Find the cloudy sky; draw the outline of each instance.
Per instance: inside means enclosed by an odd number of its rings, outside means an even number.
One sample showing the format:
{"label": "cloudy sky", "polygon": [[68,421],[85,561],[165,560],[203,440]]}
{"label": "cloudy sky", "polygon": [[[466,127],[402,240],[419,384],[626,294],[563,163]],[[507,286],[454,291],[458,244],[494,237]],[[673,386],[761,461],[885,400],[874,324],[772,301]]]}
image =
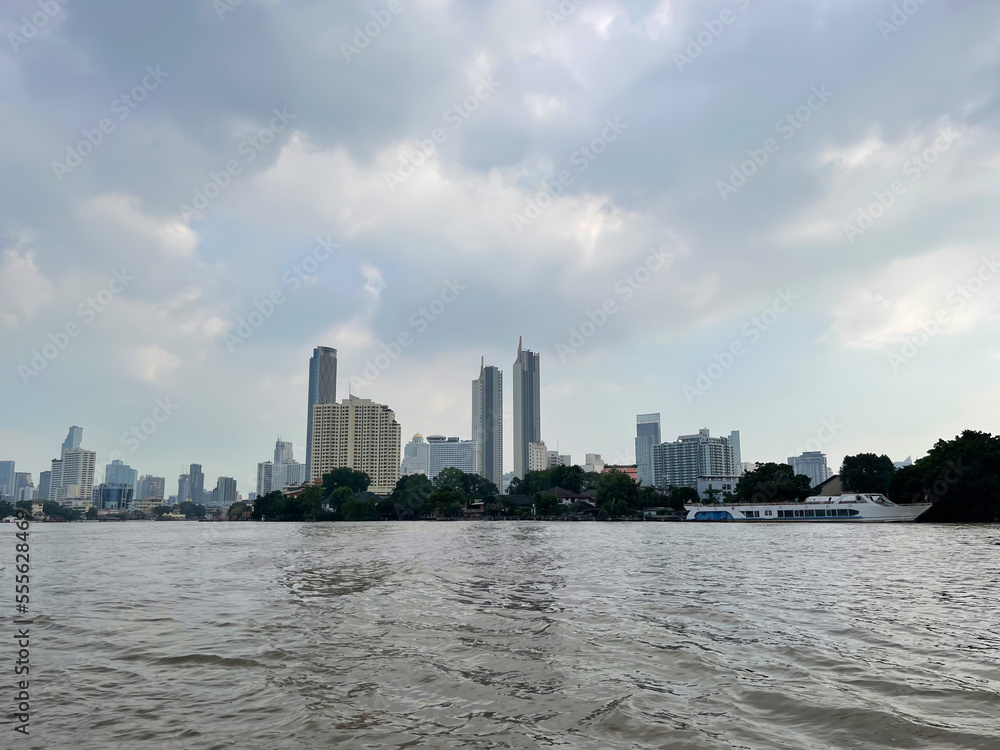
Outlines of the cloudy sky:
{"label": "cloudy sky", "polygon": [[[507,469],[511,468],[511,372],[519,336],[542,357],[542,437],[581,463],[586,452],[632,461],[635,413],[661,412],[664,436],[742,430],[744,460],[781,460],[803,449],[823,449],[836,468],[845,454],[871,450],[900,460],[968,427],[997,431],[1000,376],[1000,178],[1000,5],[990,0],[716,0],[474,0],[327,2],[312,0],[105,0],[100,3],[6,0],[0,12],[0,456],[37,475],[56,454],[70,424],[80,425],[102,468],[115,451],[141,472],[167,476],[170,494],[184,466],[200,461],[208,477],[235,476],[243,493],[279,434],[304,454],[308,357],[316,344],[340,350],[340,387],[391,405],[407,439],[415,432],[470,436],[470,383],[483,356],[505,372]],[[154,423],[158,399],[172,413]]]}

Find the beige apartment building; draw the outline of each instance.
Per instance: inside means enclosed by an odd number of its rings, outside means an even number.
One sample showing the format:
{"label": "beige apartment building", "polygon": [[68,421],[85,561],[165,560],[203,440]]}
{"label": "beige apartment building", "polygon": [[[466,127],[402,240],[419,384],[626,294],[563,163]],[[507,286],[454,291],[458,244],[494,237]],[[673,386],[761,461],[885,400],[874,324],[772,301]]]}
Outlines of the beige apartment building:
{"label": "beige apartment building", "polygon": [[334,469],[346,467],[367,473],[371,480],[369,491],[379,494],[388,494],[393,490],[400,477],[401,429],[392,410],[388,406],[352,396],[339,403],[318,403],[313,406],[312,419],[312,438],[310,464],[313,478],[317,478]]}

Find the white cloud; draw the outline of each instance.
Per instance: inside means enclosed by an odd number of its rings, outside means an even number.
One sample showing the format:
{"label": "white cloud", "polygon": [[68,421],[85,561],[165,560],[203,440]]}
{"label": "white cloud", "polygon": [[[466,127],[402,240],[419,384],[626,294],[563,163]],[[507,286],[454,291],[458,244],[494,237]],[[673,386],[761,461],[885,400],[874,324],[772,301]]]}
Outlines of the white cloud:
{"label": "white cloud", "polygon": [[181,364],[181,358],[154,344],[134,348],[129,355],[129,365],[131,370],[140,380],[150,383],[156,382],[162,373],[175,369]]}
{"label": "white cloud", "polygon": [[52,299],[54,285],[38,269],[32,252],[19,253],[13,250],[9,250],[3,253],[3,259],[0,265],[0,323],[9,328],[16,328],[28,318],[32,317]]}

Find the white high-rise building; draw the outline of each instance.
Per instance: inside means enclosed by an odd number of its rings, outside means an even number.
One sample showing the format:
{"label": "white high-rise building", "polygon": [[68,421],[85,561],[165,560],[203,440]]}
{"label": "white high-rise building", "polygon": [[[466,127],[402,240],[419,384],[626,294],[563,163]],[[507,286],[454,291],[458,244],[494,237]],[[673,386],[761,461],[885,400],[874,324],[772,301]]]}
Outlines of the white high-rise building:
{"label": "white high-rise building", "polygon": [[739,450],[739,432],[733,432],[730,437],[712,437],[706,427],[693,435],[680,436],[676,442],[654,446],[653,452],[654,464],[654,483],[658,486],[683,486],[696,487],[699,477],[732,477],[740,475]]}
{"label": "white high-rise building", "polygon": [[464,441],[457,437],[446,437],[442,435],[432,435],[427,437],[429,461],[428,477],[432,479],[436,478],[444,468],[456,468],[466,473],[475,474],[477,466],[477,444],[473,441]]}
{"label": "white high-rise building", "polygon": [[558,451],[548,451],[548,462],[549,468],[557,466],[572,466],[572,460],[571,455],[565,454],[559,454]]}
{"label": "white high-rise building", "polygon": [[92,503],[96,462],[96,452],[81,448],[83,429],[75,426],[70,428],[69,433],[62,446],[61,459],[52,459],[49,492],[48,499],[62,504],[72,501],[85,504]]}
{"label": "white high-rise building", "polygon": [[601,473],[604,471],[606,464],[602,458],[601,454],[587,453],[585,456],[585,462],[582,466],[585,473]]}
{"label": "white high-rise building", "polygon": [[477,444],[477,473],[499,487],[502,482],[503,466],[503,386],[501,370],[494,366],[485,366],[483,358],[479,378],[472,381],[472,440]]}
{"label": "white high-rise building", "polygon": [[404,447],[401,471],[401,477],[416,474],[430,475],[430,448],[429,444],[420,433],[414,435],[410,442]]}
{"label": "white high-rise building", "polygon": [[237,484],[235,479],[230,477],[218,477],[216,488],[211,492],[213,505],[228,508],[237,502]]}
{"label": "white high-rise building", "polygon": [[281,491],[288,487],[300,486],[306,481],[307,471],[307,466],[294,460],[293,446],[291,442],[283,441],[279,437],[276,442],[274,452],[274,461],[258,463],[257,480],[257,495],[262,496],[274,491]]}
{"label": "white high-rise building", "polygon": [[531,442],[528,447],[528,471],[546,471],[549,467],[549,454],[546,446],[544,442]]}
{"label": "white high-rise building", "polygon": [[380,494],[388,494],[394,489],[400,475],[400,426],[393,411],[386,405],[376,403],[369,399],[352,397],[339,403],[317,404],[313,407],[311,473],[318,477],[337,468],[347,467],[367,473],[371,481],[369,491]]}
{"label": "white high-rise building", "polygon": [[833,472],[828,468],[826,455],[819,451],[807,451],[796,457],[789,457],[787,462],[793,468],[793,472],[797,475],[801,474],[809,477],[811,486],[815,487],[833,476]]}

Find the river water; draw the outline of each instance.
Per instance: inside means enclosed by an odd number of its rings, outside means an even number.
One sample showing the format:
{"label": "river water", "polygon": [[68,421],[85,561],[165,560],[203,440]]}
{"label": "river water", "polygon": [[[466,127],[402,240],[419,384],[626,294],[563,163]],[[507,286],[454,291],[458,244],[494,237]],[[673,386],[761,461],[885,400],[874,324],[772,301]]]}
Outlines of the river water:
{"label": "river water", "polygon": [[[33,525],[31,529],[31,735],[24,739],[11,730],[12,689],[2,686],[2,747],[77,750],[123,748],[551,748],[956,749],[1000,748],[1000,526],[757,525],[455,522],[350,524],[148,523]],[[7,675],[15,658],[13,615],[14,526],[0,527],[0,620],[6,635],[0,668]]]}

